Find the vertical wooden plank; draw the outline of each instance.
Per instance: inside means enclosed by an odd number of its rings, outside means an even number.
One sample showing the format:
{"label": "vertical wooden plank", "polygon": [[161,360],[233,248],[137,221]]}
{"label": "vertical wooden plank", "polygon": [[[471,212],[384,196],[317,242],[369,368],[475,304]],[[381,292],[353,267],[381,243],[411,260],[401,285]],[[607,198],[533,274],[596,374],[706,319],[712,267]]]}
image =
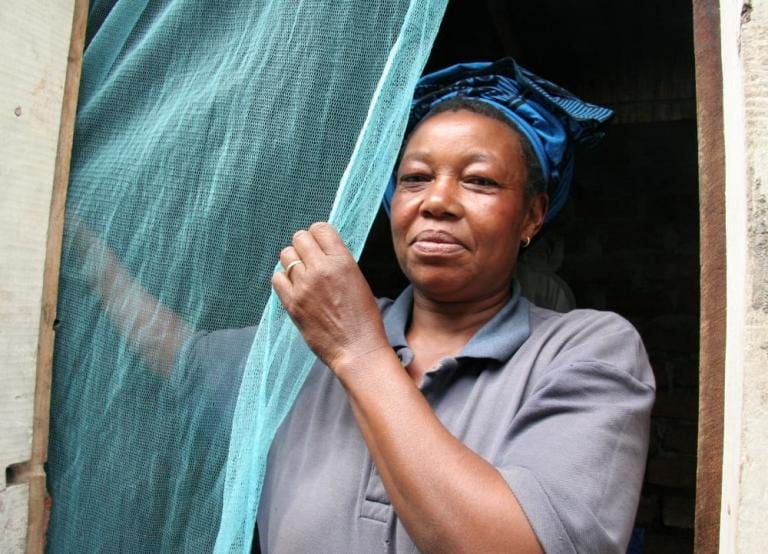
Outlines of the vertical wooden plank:
{"label": "vertical wooden plank", "polygon": [[[78,75],[69,68],[81,57],[71,49],[73,13],[83,19],[85,3],[78,0],[5,0],[0,11],[0,134],[0,322],[0,492],[0,552],[21,552],[29,548],[37,552],[42,550],[44,489],[43,465],[47,443],[47,410],[56,298],[61,237],[61,225],[76,96],[71,98],[72,90],[77,91]],[[82,52],[83,36],[80,32],[79,47]],[[60,130],[70,139],[60,140]]]}
{"label": "vertical wooden plank", "polygon": [[700,225],[701,297],[699,383],[699,405],[695,539],[695,551],[699,553],[718,552],[721,497],[723,449],[723,416],[726,320],[725,181],[722,78],[719,0],[693,0],[698,135],[700,199]]}
{"label": "vertical wooden plank", "polygon": [[34,409],[34,424],[30,465],[30,481],[27,545],[27,554],[42,554],[45,549],[45,536],[49,513],[43,465],[47,459],[52,366],[60,263],[64,222],[64,215],[79,89],[88,10],[88,0],[75,0],[70,43],[67,59],[67,66],[52,190],[50,213],[48,227],[37,355]]}

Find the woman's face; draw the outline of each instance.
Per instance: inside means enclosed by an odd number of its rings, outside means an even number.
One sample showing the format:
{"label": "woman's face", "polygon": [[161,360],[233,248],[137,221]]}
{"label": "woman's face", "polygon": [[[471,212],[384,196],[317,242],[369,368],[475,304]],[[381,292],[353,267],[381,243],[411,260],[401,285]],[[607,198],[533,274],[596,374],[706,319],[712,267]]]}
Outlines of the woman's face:
{"label": "woman's face", "polygon": [[508,289],[521,241],[526,237],[533,237],[542,224],[547,204],[546,196],[542,194],[530,199],[525,199],[526,168],[518,134],[506,124],[483,115],[463,110],[444,112],[431,117],[419,126],[406,145],[397,174],[397,187],[392,201],[391,220],[394,247],[401,268],[418,291],[435,300],[459,302],[478,300]]}

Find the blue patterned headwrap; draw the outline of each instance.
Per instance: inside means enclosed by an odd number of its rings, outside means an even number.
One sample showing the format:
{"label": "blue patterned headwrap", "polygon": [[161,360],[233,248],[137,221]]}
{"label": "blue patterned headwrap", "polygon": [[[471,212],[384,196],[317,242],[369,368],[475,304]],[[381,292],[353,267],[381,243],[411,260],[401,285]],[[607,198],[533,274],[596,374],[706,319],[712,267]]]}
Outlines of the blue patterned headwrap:
{"label": "blue patterned headwrap", "polygon": [[[545,221],[551,221],[565,203],[573,176],[574,164],[574,148],[576,144],[590,146],[595,144],[605,135],[598,127],[614,114],[611,109],[590,104],[582,101],[569,92],[521,67],[511,57],[495,61],[460,64],[423,76],[417,85],[405,136],[438,104],[453,97],[464,97],[486,102],[504,113],[529,142],[540,164],[549,196],[549,208]],[[388,213],[396,182],[393,176],[385,193],[384,205]]]}

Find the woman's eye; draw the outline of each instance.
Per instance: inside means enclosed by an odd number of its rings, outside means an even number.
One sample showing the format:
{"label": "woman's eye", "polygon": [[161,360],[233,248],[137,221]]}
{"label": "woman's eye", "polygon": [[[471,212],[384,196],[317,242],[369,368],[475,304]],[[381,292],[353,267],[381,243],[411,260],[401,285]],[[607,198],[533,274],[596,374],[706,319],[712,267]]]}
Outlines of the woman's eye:
{"label": "woman's eye", "polygon": [[432,178],[425,174],[404,174],[399,177],[398,181],[403,184],[407,185],[411,185],[423,183],[428,182]]}
{"label": "woman's eye", "polygon": [[471,177],[465,178],[465,182],[479,187],[488,188],[498,187],[500,185],[495,180],[485,177],[473,176]]}

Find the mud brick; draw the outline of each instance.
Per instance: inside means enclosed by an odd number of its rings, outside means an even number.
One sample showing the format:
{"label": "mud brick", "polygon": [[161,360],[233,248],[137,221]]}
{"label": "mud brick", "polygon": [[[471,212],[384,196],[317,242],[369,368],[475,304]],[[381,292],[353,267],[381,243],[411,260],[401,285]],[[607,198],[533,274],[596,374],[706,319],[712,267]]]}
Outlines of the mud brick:
{"label": "mud brick", "polygon": [[677,454],[660,454],[653,457],[649,460],[646,475],[646,482],[652,484],[675,488],[682,490],[687,489],[694,490],[696,482],[696,456]]}
{"label": "mud brick", "polygon": [[695,503],[693,497],[673,496],[664,496],[662,503],[662,520],[665,526],[678,528],[693,529],[695,516]]}
{"label": "mud brick", "polygon": [[676,421],[668,421],[663,434],[662,446],[665,451],[676,452],[695,455],[697,450],[697,425],[693,423],[689,423]]}
{"label": "mud brick", "polygon": [[674,390],[658,392],[653,410],[653,417],[664,417],[693,422],[697,421],[698,415],[698,391],[695,389],[678,389]]}

